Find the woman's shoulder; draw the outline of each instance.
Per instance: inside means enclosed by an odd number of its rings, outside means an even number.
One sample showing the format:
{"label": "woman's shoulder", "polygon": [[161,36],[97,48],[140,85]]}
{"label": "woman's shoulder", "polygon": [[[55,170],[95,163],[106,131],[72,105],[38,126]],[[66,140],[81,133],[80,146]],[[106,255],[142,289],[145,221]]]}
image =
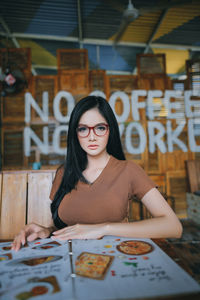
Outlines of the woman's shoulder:
{"label": "woman's shoulder", "polygon": [[55,176],[53,180],[52,186],[50,194],[50,199],[53,200],[57,190],[58,190],[59,187],[61,183],[63,177],[64,171],[64,164],[63,164],[59,166],[56,171]]}
{"label": "woman's shoulder", "polygon": [[57,168],[53,182],[53,183],[57,182],[61,182],[64,172],[64,164],[61,165]]}
{"label": "woman's shoulder", "polygon": [[135,162],[131,160],[127,160],[126,169],[127,169],[127,173],[130,174],[134,175],[135,179],[138,178],[148,179],[149,181],[149,178],[146,172],[142,166]]}
{"label": "woman's shoulder", "polygon": [[138,164],[132,160],[120,160],[114,157],[112,157],[113,162],[113,166],[114,165],[124,168],[128,170],[140,170],[142,169],[143,171],[143,168]]}
{"label": "woman's shoulder", "polygon": [[128,160],[126,161],[127,163],[127,168],[139,170],[143,170],[144,171],[143,167],[141,166],[137,163],[132,160]]}
{"label": "woman's shoulder", "polygon": [[157,186],[154,183],[143,168],[142,166],[132,160],[125,160],[119,162],[122,167],[123,165],[123,171],[121,168],[121,172],[124,181],[130,183],[131,190],[131,194],[135,195],[139,198],[137,199],[142,199],[145,194],[151,189]]}
{"label": "woman's shoulder", "polygon": [[56,174],[63,175],[64,171],[64,164],[62,164],[57,168],[56,173]]}

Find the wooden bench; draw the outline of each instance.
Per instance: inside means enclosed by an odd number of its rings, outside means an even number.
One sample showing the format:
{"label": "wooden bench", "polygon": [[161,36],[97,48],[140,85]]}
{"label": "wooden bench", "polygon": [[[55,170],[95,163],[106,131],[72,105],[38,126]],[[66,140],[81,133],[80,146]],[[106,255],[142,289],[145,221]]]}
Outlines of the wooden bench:
{"label": "wooden bench", "polygon": [[50,205],[51,201],[49,197],[53,179],[55,175],[55,170],[24,170],[22,171],[4,171],[0,172],[0,239],[12,239],[20,230],[24,225],[33,222],[46,226],[51,225],[51,220]]}

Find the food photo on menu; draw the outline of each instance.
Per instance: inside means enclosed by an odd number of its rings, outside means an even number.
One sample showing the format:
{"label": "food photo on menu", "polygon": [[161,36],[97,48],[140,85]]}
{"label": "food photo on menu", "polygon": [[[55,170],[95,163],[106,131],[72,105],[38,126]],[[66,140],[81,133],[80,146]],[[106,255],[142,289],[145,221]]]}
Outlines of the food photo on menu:
{"label": "food photo on menu", "polygon": [[130,239],[111,236],[96,240],[53,241],[50,239],[37,240],[33,242],[28,242],[26,246],[17,252],[11,250],[11,243],[1,243],[0,250],[0,299],[5,300],[9,300],[13,299],[22,300],[35,298],[38,299],[72,299],[83,300],[87,299],[96,300],[133,299],[133,295],[136,299],[166,296],[181,295],[200,292],[199,284],[181,268],[168,256],[150,239]]}

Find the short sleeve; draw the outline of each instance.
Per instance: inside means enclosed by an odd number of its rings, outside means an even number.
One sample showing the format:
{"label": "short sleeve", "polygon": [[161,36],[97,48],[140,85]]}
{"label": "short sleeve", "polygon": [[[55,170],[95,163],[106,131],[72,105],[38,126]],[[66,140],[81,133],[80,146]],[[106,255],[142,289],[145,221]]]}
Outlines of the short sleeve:
{"label": "short sleeve", "polygon": [[146,173],[143,169],[143,168],[138,165],[132,161],[129,161],[128,167],[129,171],[129,175],[131,179],[131,189],[132,195],[136,196],[138,199],[142,199],[147,192],[151,189],[156,187],[156,185]]}
{"label": "short sleeve", "polygon": [[52,188],[51,189],[49,198],[53,201],[53,200],[58,189],[61,183],[64,172],[64,167],[62,164],[57,170],[55,176],[55,177],[52,184]]}

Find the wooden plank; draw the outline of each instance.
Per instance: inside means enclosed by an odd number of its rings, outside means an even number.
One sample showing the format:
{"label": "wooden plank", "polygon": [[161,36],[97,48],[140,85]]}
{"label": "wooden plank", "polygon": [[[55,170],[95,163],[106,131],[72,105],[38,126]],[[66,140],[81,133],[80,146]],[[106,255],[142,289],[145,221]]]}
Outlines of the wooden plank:
{"label": "wooden plank", "polygon": [[1,212],[2,200],[2,174],[0,174],[0,214],[1,216]]}
{"label": "wooden plank", "polygon": [[161,152],[157,147],[154,153],[152,153],[148,152],[147,169],[148,174],[160,174],[164,172],[164,162],[165,154],[161,153]]}
{"label": "wooden plank", "polygon": [[18,167],[23,166],[24,162],[23,147],[23,131],[22,129],[16,130],[7,130],[3,129],[2,132],[2,139],[3,145],[2,149],[3,155],[3,168],[16,167]]}
{"label": "wooden plank", "polygon": [[61,75],[58,76],[58,89],[61,90],[67,91],[73,94],[73,96],[87,96],[87,95],[89,92],[89,75],[88,71],[82,70],[73,70],[69,71],[63,70]]}
{"label": "wooden plank", "polygon": [[[57,76],[51,75],[38,75],[33,77],[33,93],[32,93],[35,100],[39,105],[41,107],[42,107],[42,103],[43,95],[44,91],[48,92],[49,101],[48,105],[49,109],[49,117],[54,119],[53,104],[53,100],[55,96],[56,92],[57,84]],[[38,115],[34,109],[32,107],[32,122],[36,120],[40,120],[39,116]]]}
{"label": "wooden plank", "polygon": [[52,224],[52,220],[51,216],[50,207],[51,200],[49,198],[50,191],[52,184],[52,173],[46,172],[42,173],[32,173],[28,174],[28,198],[27,219],[27,223],[29,223],[34,222],[44,226],[48,226]]}
{"label": "wooden plank", "polygon": [[[25,73],[30,76],[31,72],[31,49],[29,48],[2,48],[0,51],[0,65],[3,66],[7,60],[16,64],[18,68],[16,69],[19,69],[27,72]],[[11,67],[12,69],[12,65],[11,63]]]}
{"label": "wooden plank", "polygon": [[167,195],[175,198],[175,212],[181,217],[186,217],[186,174],[185,170],[178,170],[176,171],[170,171],[166,172],[167,190]]}
{"label": "wooden plank", "polygon": [[64,70],[88,70],[89,68],[88,56],[88,52],[87,49],[57,49],[57,59],[58,71],[59,75]]}
{"label": "wooden plank", "polygon": [[[170,185],[170,180],[174,179],[173,180],[180,178],[181,179],[185,179],[186,177],[186,172],[183,170],[178,170],[176,171],[169,171],[166,173],[167,187],[167,194],[171,195],[171,193],[174,193],[179,194],[181,190],[180,190],[182,187],[178,185],[177,187],[176,184],[172,181],[173,185],[171,183]],[[184,190],[184,194],[186,191],[187,190]],[[185,187],[186,189],[186,186]]]}
{"label": "wooden plank", "polygon": [[107,76],[108,80],[108,83],[109,95],[117,91],[122,91],[129,95],[130,96],[133,90],[137,89],[138,87],[138,77],[134,75],[109,75]]}
{"label": "wooden plank", "polygon": [[21,229],[25,225],[26,215],[26,197],[27,177],[27,173],[18,173],[20,174],[14,173],[15,174],[9,173],[11,174],[3,174],[2,183],[2,198],[1,207],[0,230],[0,238],[5,239],[12,239]]}
{"label": "wooden plank", "polygon": [[136,198],[133,197],[130,207],[129,217],[129,221],[136,221],[141,220],[141,210],[143,209],[142,206],[142,202]]}
{"label": "wooden plank", "polygon": [[[134,154],[132,153],[127,152],[126,141],[126,136],[127,124],[125,124],[123,134],[121,135],[121,139],[124,150],[125,155],[127,160],[132,160],[138,164],[147,171],[148,171],[148,167],[147,169],[148,163],[148,151],[147,146],[145,149],[143,153]],[[132,128],[132,130],[130,134],[131,144],[134,148],[138,148],[140,143],[140,139],[138,133],[138,131],[134,128]],[[139,121],[142,126],[145,132],[147,132],[146,129],[146,124],[147,123]]]}
{"label": "wooden plank", "polygon": [[189,152],[184,152],[181,150],[176,150],[176,149],[172,152],[168,152],[164,154],[164,170],[168,171],[183,170],[184,172],[185,168],[185,161],[190,160],[190,157],[191,159],[193,155],[192,152],[188,151]]}
{"label": "wooden plank", "polygon": [[196,164],[197,176],[198,190],[200,190],[200,160],[195,162],[198,162]]}
{"label": "wooden plank", "polygon": [[159,191],[163,194],[167,193],[166,192],[166,179],[164,174],[150,174],[149,177],[155,182],[157,186]]}
{"label": "wooden plank", "polygon": [[37,170],[31,170],[33,169],[25,170],[6,170],[1,173],[4,174],[23,174],[38,173],[51,173],[55,172],[55,170],[60,166],[58,165],[57,167],[55,166],[54,165],[52,169],[49,168],[52,166],[48,166],[49,169],[45,169],[45,172],[43,169]]}
{"label": "wooden plank", "polygon": [[24,113],[25,107],[24,102],[25,104],[24,98],[24,94],[29,90],[27,89],[23,89],[23,91],[17,94],[9,94],[5,97],[2,97],[2,121],[5,122],[12,122],[10,123],[17,122],[24,122]]}
{"label": "wooden plank", "polygon": [[186,167],[187,173],[189,184],[190,192],[192,193],[200,189],[200,161],[194,160],[190,160],[186,161]]}
{"label": "wooden plank", "polygon": [[31,67],[31,48],[6,48],[0,49],[0,64],[5,72],[6,61],[8,62],[12,72],[17,70],[21,73],[24,78],[26,82],[26,86],[24,86],[22,90],[11,94],[7,92],[6,97],[2,97],[2,122],[24,122],[24,93],[30,91]]}
{"label": "wooden plank", "polygon": [[165,54],[137,54],[137,63],[138,75],[140,76],[146,74],[160,75],[161,76],[166,74],[166,59]]}
{"label": "wooden plank", "polygon": [[100,91],[104,92],[104,95],[105,93],[107,100],[109,97],[108,80],[108,76],[106,76],[106,74],[105,70],[90,70],[89,73],[89,91],[90,93],[97,90]]}

